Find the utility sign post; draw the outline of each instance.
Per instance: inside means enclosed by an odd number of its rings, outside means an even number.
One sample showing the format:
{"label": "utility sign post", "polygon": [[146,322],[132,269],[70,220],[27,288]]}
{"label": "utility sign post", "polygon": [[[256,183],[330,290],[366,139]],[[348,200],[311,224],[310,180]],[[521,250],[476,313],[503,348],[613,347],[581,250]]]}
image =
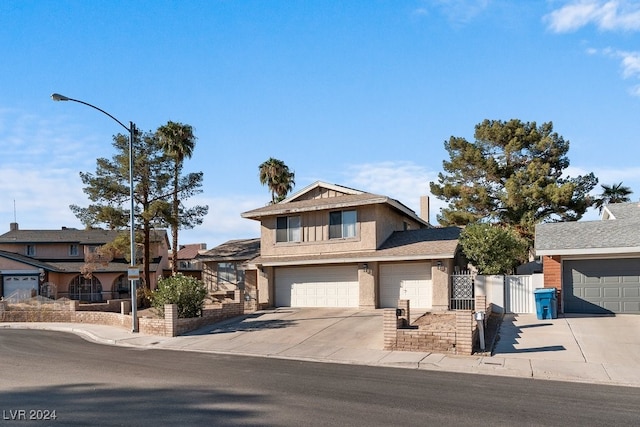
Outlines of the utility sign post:
{"label": "utility sign post", "polygon": [[139,280],[140,278],[139,269],[137,268],[129,268],[128,271],[128,280],[131,281]]}

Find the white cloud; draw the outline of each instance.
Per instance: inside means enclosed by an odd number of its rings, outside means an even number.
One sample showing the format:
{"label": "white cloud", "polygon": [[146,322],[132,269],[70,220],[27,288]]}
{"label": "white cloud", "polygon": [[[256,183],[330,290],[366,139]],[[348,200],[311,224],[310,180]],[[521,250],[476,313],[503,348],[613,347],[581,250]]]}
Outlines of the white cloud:
{"label": "white cloud", "polygon": [[364,191],[388,196],[394,198],[413,210],[420,215],[420,197],[424,195],[430,195],[430,222],[436,225],[436,215],[445,204],[429,194],[429,182],[437,180],[437,173],[430,171],[412,162],[406,161],[404,162],[385,162],[353,165],[349,167],[345,173],[345,185]]}
{"label": "white cloud", "polygon": [[640,77],[640,52],[633,52],[619,51],[615,53],[617,57],[621,58],[621,63],[623,70],[623,74],[625,78],[634,77]]}
{"label": "white cloud", "polygon": [[201,196],[190,198],[188,205],[209,205],[209,211],[202,224],[191,230],[180,230],[179,235],[180,244],[197,243],[207,243],[209,249],[214,247],[228,240],[260,237],[260,225],[258,221],[242,218],[240,213],[261,207],[265,204],[265,197],[253,196],[206,197]]}
{"label": "white cloud", "polygon": [[[640,79],[640,52],[636,51],[629,51],[617,50],[610,48],[600,49],[588,48],[587,53],[591,55],[597,54],[601,54],[607,57],[619,60],[622,70],[622,74],[625,79],[632,78]],[[630,94],[633,96],[640,96],[640,85],[634,85],[630,90]]]}
{"label": "white cloud", "polygon": [[640,30],[640,3],[626,0],[574,0],[544,17],[549,29],[557,33],[577,31],[581,28],[591,24],[595,25],[599,30],[606,31],[636,31]]}

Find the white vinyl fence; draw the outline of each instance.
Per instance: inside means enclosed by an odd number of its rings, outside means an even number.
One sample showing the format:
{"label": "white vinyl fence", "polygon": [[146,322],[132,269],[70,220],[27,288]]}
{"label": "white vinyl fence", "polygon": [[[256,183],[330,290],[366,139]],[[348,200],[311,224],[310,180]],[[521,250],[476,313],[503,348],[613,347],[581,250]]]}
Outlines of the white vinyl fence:
{"label": "white vinyl fence", "polygon": [[475,295],[487,295],[487,303],[493,303],[495,309],[502,312],[521,314],[536,312],[535,300],[533,290],[544,287],[543,274],[532,274],[534,275],[484,276],[478,275],[475,279]]}

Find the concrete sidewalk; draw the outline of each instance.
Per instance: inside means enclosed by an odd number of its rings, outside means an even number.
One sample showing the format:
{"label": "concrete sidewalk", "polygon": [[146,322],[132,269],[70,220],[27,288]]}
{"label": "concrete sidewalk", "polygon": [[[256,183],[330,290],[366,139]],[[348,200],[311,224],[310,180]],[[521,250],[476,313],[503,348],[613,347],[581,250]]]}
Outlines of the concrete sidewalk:
{"label": "concrete sidewalk", "polygon": [[[631,386],[640,387],[640,316],[592,317],[563,317],[551,320],[537,320],[535,315],[505,315],[493,356],[456,356],[425,352],[382,351],[382,319],[380,310],[361,310],[338,312],[333,316],[315,316],[306,310],[306,317],[296,316],[296,311],[268,310],[218,323],[185,336],[171,338],[132,333],[123,329],[101,325],[52,323],[0,323],[0,328],[53,330],[74,333],[97,343],[152,349],[162,349],[278,358],[333,363],[355,364],[506,376]],[[354,334],[347,338],[339,331],[349,330]],[[628,336],[635,336],[634,343],[630,342]]]}

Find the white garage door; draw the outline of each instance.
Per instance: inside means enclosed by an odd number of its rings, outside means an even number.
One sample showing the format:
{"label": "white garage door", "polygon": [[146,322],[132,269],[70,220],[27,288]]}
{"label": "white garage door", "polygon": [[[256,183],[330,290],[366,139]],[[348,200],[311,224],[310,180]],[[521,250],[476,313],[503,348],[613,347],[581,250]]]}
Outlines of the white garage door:
{"label": "white garage door", "polygon": [[298,267],[276,268],[275,273],[275,294],[276,306],[305,307],[359,307],[359,290],[357,266],[328,266],[326,267]]}
{"label": "white garage door", "polygon": [[380,265],[380,308],[390,308],[397,307],[397,303],[399,299],[406,299],[410,301],[410,308],[429,309],[432,307],[432,294],[431,265],[428,261],[418,263],[384,264]]}
{"label": "white garage door", "polygon": [[5,276],[3,280],[3,297],[6,298],[12,297],[19,300],[31,298],[34,293],[37,294],[38,284],[38,276]]}

